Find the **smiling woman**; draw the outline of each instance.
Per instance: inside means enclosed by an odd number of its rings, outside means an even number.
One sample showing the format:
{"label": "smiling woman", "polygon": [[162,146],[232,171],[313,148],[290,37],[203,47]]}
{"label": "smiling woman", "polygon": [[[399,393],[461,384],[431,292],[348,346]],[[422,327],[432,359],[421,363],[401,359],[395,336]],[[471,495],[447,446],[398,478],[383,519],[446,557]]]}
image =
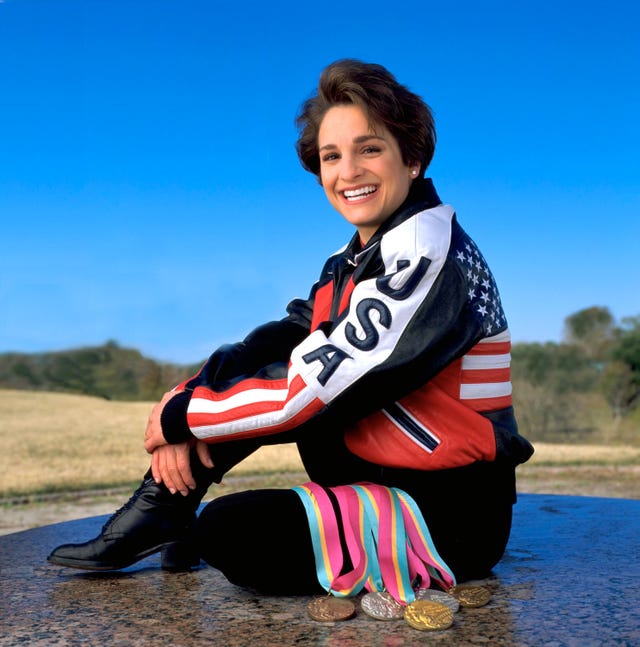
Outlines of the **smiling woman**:
{"label": "smiling woman", "polygon": [[358,105],[338,105],[328,110],[323,119],[319,132],[320,174],[321,182],[330,203],[348,222],[357,228],[362,244],[366,244],[373,234],[404,201],[407,197],[411,182],[420,171],[417,161],[405,166],[397,141],[384,126],[378,125],[373,129],[365,113]]}
{"label": "smiling woman", "polygon": [[304,104],[297,121],[301,131],[297,146],[299,156],[304,167],[317,176],[331,205],[351,224],[356,226],[362,243],[366,244],[378,228],[407,198],[412,182],[423,175],[433,156],[436,140],[435,127],[430,108],[418,97],[396,82],[390,85],[390,74],[382,66],[349,61],[349,70],[338,64],[329,66],[321,77],[318,94]]}
{"label": "smiling woman", "polygon": [[[290,301],[285,318],[259,326],[240,343],[218,347],[199,372],[167,393],[149,414],[144,443],[152,466],[135,494],[91,541],[57,547],[48,560],[62,566],[99,570],[119,569],[161,550],[165,569],[184,570],[203,558],[236,584],[270,592],[293,594],[326,590],[351,596],[364,587],[393,591],[397,601],[407,606],[416,598],[415,587],[450,586],[458,579],[485,576],[501,557],[509,537],[515,492],[515,466],[531,457],[532,446],[518,434],[511,398],[509,330],[494,278],[480,250],[458,222],[454,209],[441,201],[431,180],[422,177],[434,152],[435,132],[429,107],[380,66],[346,59],[330,65],[321,76],[317,93],[304,104],[298,118],[300,161],[320,180],[330,204],[356,229],[350,241],[326,260],[307,298]],[[260,447],[295,442],[310,482],[292,489],[247,491],[213,499],[196,518],[197,507],[209,487]],[[391,573],[385,555],[396,549],[407,558]],[[407,539],[414,529],[425,544]],[[371,574],[358,570],[363,563],[371,564]],[[380,538],[396,536],[394,547]],[[380,542],[367,541],[371,532]]]}

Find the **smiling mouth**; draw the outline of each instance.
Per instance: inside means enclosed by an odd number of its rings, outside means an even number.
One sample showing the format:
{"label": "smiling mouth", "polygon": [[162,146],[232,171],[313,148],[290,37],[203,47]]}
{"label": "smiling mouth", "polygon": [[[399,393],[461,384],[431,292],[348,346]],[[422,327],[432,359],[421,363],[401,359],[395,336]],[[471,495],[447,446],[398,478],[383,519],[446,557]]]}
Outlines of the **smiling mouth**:
{"label": "smiling mouth", "polygon": [[350,190],[343,190],[343,195],[348,202],[356,202],[364,199],[371,195],[377,191],[378,187],[374,185],[368,185],[356,189]]}

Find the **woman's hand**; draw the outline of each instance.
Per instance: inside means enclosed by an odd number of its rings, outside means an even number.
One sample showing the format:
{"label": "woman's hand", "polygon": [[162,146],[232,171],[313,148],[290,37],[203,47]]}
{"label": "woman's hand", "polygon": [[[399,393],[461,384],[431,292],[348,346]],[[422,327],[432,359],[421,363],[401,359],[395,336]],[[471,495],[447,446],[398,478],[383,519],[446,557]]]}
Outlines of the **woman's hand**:
{"label": "woman's hand", "polygon": [[168,444],[162,432],[161,421],[161,414],[167,402],[175,396],[179,391],[165,393],[160,402],[153,407],[149,416],[145,433],[144,448],[149,453],[153,453],[156,448]]}
{"label": "woman's hand", "polygon": [[165,394],[159,403],[154,406],[149,416],[145,434],[144,446],[147,452],[152,454],[151,467],[154,480],[158,483],[164,483],[172,493],[179,492],[186,496],[189,490],[197,487],[190,466],[190,450],[195,445],[198,458],[205,467],[213,468],[213,463],[207,445],[201,441],[192,440],[187,442],[170,445],[163,436],[161,424],[161,414],[167,402],[180,391],[172,391]]}
{"label": "woman's hand", "polygon": [[205,467],[212,468],[214,465],[210,455],[208,445],[201,441],[192,441],[170,445],[166,444],[158,447],[153,451],[151,462],[152,476],[157,483],[164,483],[172,494],[179,492],[185,497],[189,491],[197,486],[193,477],[190,465],[190,458],[191,448],[195,445],[198,458]]}

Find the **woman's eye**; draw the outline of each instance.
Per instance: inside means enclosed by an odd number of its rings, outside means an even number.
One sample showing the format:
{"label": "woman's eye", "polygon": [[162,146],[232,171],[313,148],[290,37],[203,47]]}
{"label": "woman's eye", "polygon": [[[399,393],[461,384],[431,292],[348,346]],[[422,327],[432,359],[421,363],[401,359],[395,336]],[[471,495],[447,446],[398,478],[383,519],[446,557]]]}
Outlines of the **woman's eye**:
{"label": "woman's eye", "polygon": [[323,162],[329,162],[339,158],[337,153],[328,153],[321,157]]}
{"label": "woman's eye", "polygon": [[368,146],[363,149],[363,154],[373,154],[378,153],[380,152],[380,148],[376,146]]}

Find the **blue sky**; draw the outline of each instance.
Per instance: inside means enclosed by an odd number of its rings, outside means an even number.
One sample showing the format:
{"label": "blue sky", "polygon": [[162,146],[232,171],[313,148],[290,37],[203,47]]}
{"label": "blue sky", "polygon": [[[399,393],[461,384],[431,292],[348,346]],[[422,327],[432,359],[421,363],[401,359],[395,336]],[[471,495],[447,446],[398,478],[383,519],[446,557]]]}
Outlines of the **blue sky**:
{"label": "blue sky", "polygon": [[199,362],[221,343],[239,339],[260,322],[281,317],[290,298],[307,295],[324,259],[350,238],[352,229],[327,204],[320,186],[296,161],[294,118],[300,104],[312,91],[322,68],[336,58],[353,57],[383,64],[434,108],[439,140],[430,172],[444,201],[453,204],[462,223],[482,249],[496,275],[515,341],[560,341],[565,316],[592,305],[608,306],[617,319],[640,314],[640,73],[639,3],[629,2],[512,2],[327,3],[130,0],[4,0],[0,5],[0,352],[56,350],[115,341],[161,360]]}

